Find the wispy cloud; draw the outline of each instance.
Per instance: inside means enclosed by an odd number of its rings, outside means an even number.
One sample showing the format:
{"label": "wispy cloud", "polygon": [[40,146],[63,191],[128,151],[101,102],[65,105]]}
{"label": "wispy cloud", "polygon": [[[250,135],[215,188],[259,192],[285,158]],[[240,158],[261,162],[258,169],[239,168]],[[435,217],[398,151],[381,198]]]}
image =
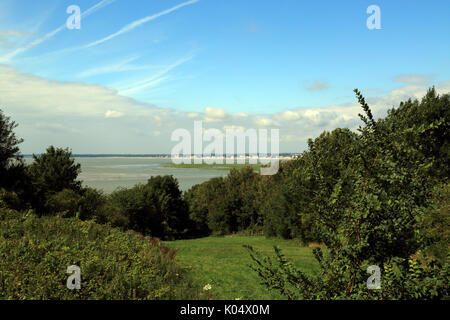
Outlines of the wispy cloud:
{"label": "wispy cloud", "polygon": [[12,48],[15,46],[18,39],[21,40],[33,37],[33,34],[28,32],[23,32],[16,30],[0,30],[0,49],[7,49]]}
{"label": "wispy cloud", "polygon": [[185,63],[193,58],[193,56],[188,56],[188,57],[180,59],[174,63],[164,68],[152,76],[146,79],[133,84],[119,91],[119,94],[124,94],[124,95],[128,94],[150,87],[154,86],[170,78],[166,74],[175,68]]}
{"label": "wispy cloud", "polygon": [[89,69],[83,71],[77,74],[77,77],[82,78],[94,76],[98,75],[111,73],[131,71],[144,70],[152,69],[161,68],[161,66],[153,65],[134,65],[130,63],[138,59],[140,57],[131,57],[113,64]]}
{"label": "wispy cloud", "polygon": [[10,36],[27,37],[32,37],[33,35],[31,33],[18,31],[16,30],[0,30],[0,37]]}
{"label": "wispy cloud", "polygon": [[403,75],[398,75],[392,78],[394,80],[393,81],[401,83],[410,84],[421,84],[426,82],[430,80],[432,78],[429,76],[418,74],[401,74]]}
{"label": "wispy cloud", "polygon": [[189,0],[191,1],[184,2],[171,8],[141,19],[135,21],[125,26],[118,31],[108,36],[88,44],[84,47],[86,48],[98,45],[105,42],[110,40],[122,34],[129,32],[138,27],[148,22],[156,19],[160,17],[168,14],[181,8],[195,3],[200,0]]}
{"label": "wispy cloud", "polygon": [[[54,37],[57,34],[66,28],[65,22],[63,25],[41,37],[23,46],[18,48],[2,57],[0,57],[0,62],[7,62],[9,61],[18,55],[23,53]],[[86,17],[100,9],[116,1],[117,0],[102,0],[82,13],[80,17]]]}
{"label": "wispy cloud", "polygon": [[306,90],[311,91],[322,91],[328,89],[329,85],[328,86],[328,82],[325,81],[321,82],[317,80],[315,80],[311,86],[307,87],[306,86]]}

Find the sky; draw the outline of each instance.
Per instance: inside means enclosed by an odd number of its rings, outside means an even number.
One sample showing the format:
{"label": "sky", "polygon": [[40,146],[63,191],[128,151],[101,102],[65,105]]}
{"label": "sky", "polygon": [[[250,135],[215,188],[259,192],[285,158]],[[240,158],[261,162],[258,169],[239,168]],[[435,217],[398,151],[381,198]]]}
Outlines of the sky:
{"label": "sky", "polygon": [[[193,130],[195,120],[202,121],[204,128],[216,128],[223,131],[231,128],[280,129],[280,152],[302,152],[305,148],[307,139],[318,136],[322,131],[342,127],[357,128],[360,123],[358,116],[360,110],[352,91],[355,87],[362,91],[377,116],[384,116],[388,110],[407,98],[419,98],[433,85],[439,93],[450,93],[450,2],[446,0],[415,1],[411,0],[382,1],[222,0],[40,0],[1,0],[0,5],[0,109],[18,123],[17,134],[25,140],[20,149],[25,154],[43,152],[47,146],[69,147],[75,153],[169,153],[176,143],[171,140],[171,133],[178,128]],[[366,10],[371,4],[379,7],[380,29],[368,29],[367,22],[374,12]],[[67,21],[75,12],[66,10],[74,5],[81,9],[80,28],[68,28]]]}

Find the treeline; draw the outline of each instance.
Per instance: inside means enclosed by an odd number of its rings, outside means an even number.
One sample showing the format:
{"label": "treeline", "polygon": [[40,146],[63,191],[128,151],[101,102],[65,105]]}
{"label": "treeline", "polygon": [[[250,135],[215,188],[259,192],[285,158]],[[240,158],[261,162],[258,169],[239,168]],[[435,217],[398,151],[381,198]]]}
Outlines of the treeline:
{"label": "treeline", "polygon": [[139,184],[130,189],[122,188],[118,189],[109,195],[104,195],[101,191],[88,187],[83,187],[77,177],[81,170],[80,165],[75,162],[70,151],[66,149],[55,148],[51,146],[42,154],[38,156],[33,156],[33,162],[29,165],[25,165],[21,158],[15,159],[5,171],[14,171],[15,175],[10,174],[2,176],[2,189],[0,189],[0,206],[22,211],[30,210],[39,216],[49,216],[76,217],[82,220],[91,220],[104,224],[108,223],[124,230],[133,230],[149,236],[165,239],[175,239],[191,236],[192,222],[189,218],[187,205],[183,198],[176,179],[171,176],[161,176],[151,177],[146,184]]}
{"label": "treeline", "polygon": [[[317,138],[308,140],[308,149],[295,159],[280,163],[280,171],[274,176],[263,176],[256,174],[249,168],[234,170],[225,178],[219,177],[195,186],[184,194],[189,207],[190,216],[196,223],[199,234],[224,234],[247,231],[285,238],[300,238],[304,243],[319,242],[330,245],[327,233],[337,229],[346,221],[341,219],[347,209],[351,215],[356,210],[368,211],[375,209],[383,211],[389,208],[394,218],[400,211],[405,217],[414,215],[415,206],[429,208],[440,191],[448,186],[450,156],[449,135],[450,108],[448,95],[439,97],[433,87],[420,102],[409,100],[390,110],[385,118],[375,121],[363,97],[358,92],[358,98],[367,114],[361,116],[365,125],[356,133],[348,129],[339,128],[329,132],[325,131]],[[404,229],[407,234],[413,229]],[[388,202],[389,206],[381,208]]]}

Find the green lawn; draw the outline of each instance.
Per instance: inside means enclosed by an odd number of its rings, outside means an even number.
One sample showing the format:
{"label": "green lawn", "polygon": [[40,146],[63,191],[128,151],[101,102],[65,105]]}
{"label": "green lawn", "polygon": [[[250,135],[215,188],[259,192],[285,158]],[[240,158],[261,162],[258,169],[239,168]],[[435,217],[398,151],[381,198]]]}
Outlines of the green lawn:
{"label": "green lawn", "polygon": [[250,245],[266,254],[274,255],[273,246],[278,245],[287,257],[304,272],[311,273],[319,268],[313,256],[311,248],[302,246],[295,240],[266,239],[265,237],[253,236],[228,236],[226,237],[211,237],[189,240],[168,241],[164,242],[169,247],[178,249],[177,260],[185,267],[191,269],[193,276],[201,281],[204,285],[208,284],[212,287],[210,291],[215,299],[281,299],[282,297],[276,292],[269,291],[261,284],[257,274],[248,266],[253,263],[248,252],[242,245]]}

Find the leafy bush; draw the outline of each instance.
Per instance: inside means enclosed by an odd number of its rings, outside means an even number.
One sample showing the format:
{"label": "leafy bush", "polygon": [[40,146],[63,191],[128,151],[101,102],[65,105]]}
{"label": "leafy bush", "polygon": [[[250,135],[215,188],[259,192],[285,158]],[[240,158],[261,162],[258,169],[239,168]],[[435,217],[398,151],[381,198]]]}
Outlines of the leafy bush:
{"label": "leafy bush", "polygon": [[76,180],[81,170],[80,165],[75,163],[71,153],[68,149],[55,148],[51,145],[45,153],[38,156],[33,155],[34,162],[27,168],[27,173],[31,183],[31,195],[33,207],[41,214],[48,214],[49,209],[45,206],[50,197],[66,189],[78,192],[81,186],[81,182]]}
{"label": "leafy bush", "polygon": [[23,203],[15,192],[5,190],[4,188],[0,188],[0,208],[21,209],[19,208],[23,207]]}
{"label": "leafy bush", "polygon": [[94,221],[100,224],[109,224],[114,227],[117,227],[123,230],[128,230],[130,222],[129,221],[129,217],[122,212],[119,207],[108,201],[98,208],[97,209],[93,218],[93,222]]}
{"label": "leafy bush", "polygon": [[81,196],[72,190],[68,189],[64,189],[56,194],[50,195],[45,205],[47,209],[47,214],[56,215],[60,215],[64,217],[73,217],[78,215],[80,204]]}
{"label": "leafy bush", "polygon": [[[352,137],[349,143],[342,143],[342,150],[334,150],[329,143],[324,144],[325,148],[317,149],[317,143],[309,142],[309,149],[302,157],[313,159],[306,175],[304,170],[301,178],[311,183],[313,193],[308,210],[315,219],[314,223],[318,228],[321,240],[328,250],[315,249],[315,255],[321,267],[320,274],[310,277],[298,270],[277,250],[275,259],[263,257],[250,248],[251,255],[256,264],[255,268],[267,287],[278,290],[289,298],[318,299],[363,299],[368,298],[399,299],[419,298],[426,299],[448,297],[448,230],[448,200],[442,216],[436,209],[436,185],[448,185],[448,174],[443,164],[447,159],[447,152],[439,147],[445,143],[441,137],[448,128],[448,111],[450,107],[450,95],[439,96],[431,88],[421,101],[402,103],[398,111],[392,111],[386,119],[375,121],[369,107],[358,90],[354,90],[365,114],[360,116],[366,126],[360,128],[360,135]],[[375,264],[385,271],[386,283],[380,292],[366,289],[366,267]],[[421,111],[420,121],[404,121],[412,110],[424,108],[432,111]],[[415,256],[422,256],[418,261]]]}
{"label": "leafy bush", "polygon": [[225,178],[219,177],[213,178],[199,185],[195,186],[186,192],[184,196],[189,206],[190,217],[196,224],[197,235],[206,235],[210,233],[221,235],[239,232],[249,229],[261,229],[262,225],[262,218],[259,212],[259,204],[261,196],[258,189],[258,185],[260,176],[256,174],[250,166],[245,166],[239,170],[233,168]]}
{"label": "leafy bush", "polygon": [[[196,285],[178,265],[175,261],[175,252],[165,247],[154,238],[145,237],[132,231],[122,232],[116,229],[90,221],[84,221],[74,218],[63,218],[56,216],[45,216],[41,217],[28,213],[20,213],[10,210],[0,209],[0,299],[190,299],[209,298],[203,295],[201,287]],[[65,272],[70,265],[78,265],[81,269],[81,290],[70,290],[65,286],[69,275]]]}
{"label": "leafy bush", "polygon": [[177,180],[171,176],[157,176],[149,179],[147,184],[139,184],[129,189],[122,188],[117,190],[110,195],[109,200],[110,204],[120,210],[120,215],[126,217],[128,221],[127,228],[149,235],[167,240],[178,238],[188,235],[190,228],[192,224],[189,217],[187,204],[182,197],[182,193],[179,189]]}
{"label": "leafy bush", "polygon": [[79,203],[79,213],[78,217],[83,220],[87,220],[93,218],[102,207],[106,205],[107,199],[102,192],[96,189],[88,187],[83,187],[80,192],[81,197]]}

